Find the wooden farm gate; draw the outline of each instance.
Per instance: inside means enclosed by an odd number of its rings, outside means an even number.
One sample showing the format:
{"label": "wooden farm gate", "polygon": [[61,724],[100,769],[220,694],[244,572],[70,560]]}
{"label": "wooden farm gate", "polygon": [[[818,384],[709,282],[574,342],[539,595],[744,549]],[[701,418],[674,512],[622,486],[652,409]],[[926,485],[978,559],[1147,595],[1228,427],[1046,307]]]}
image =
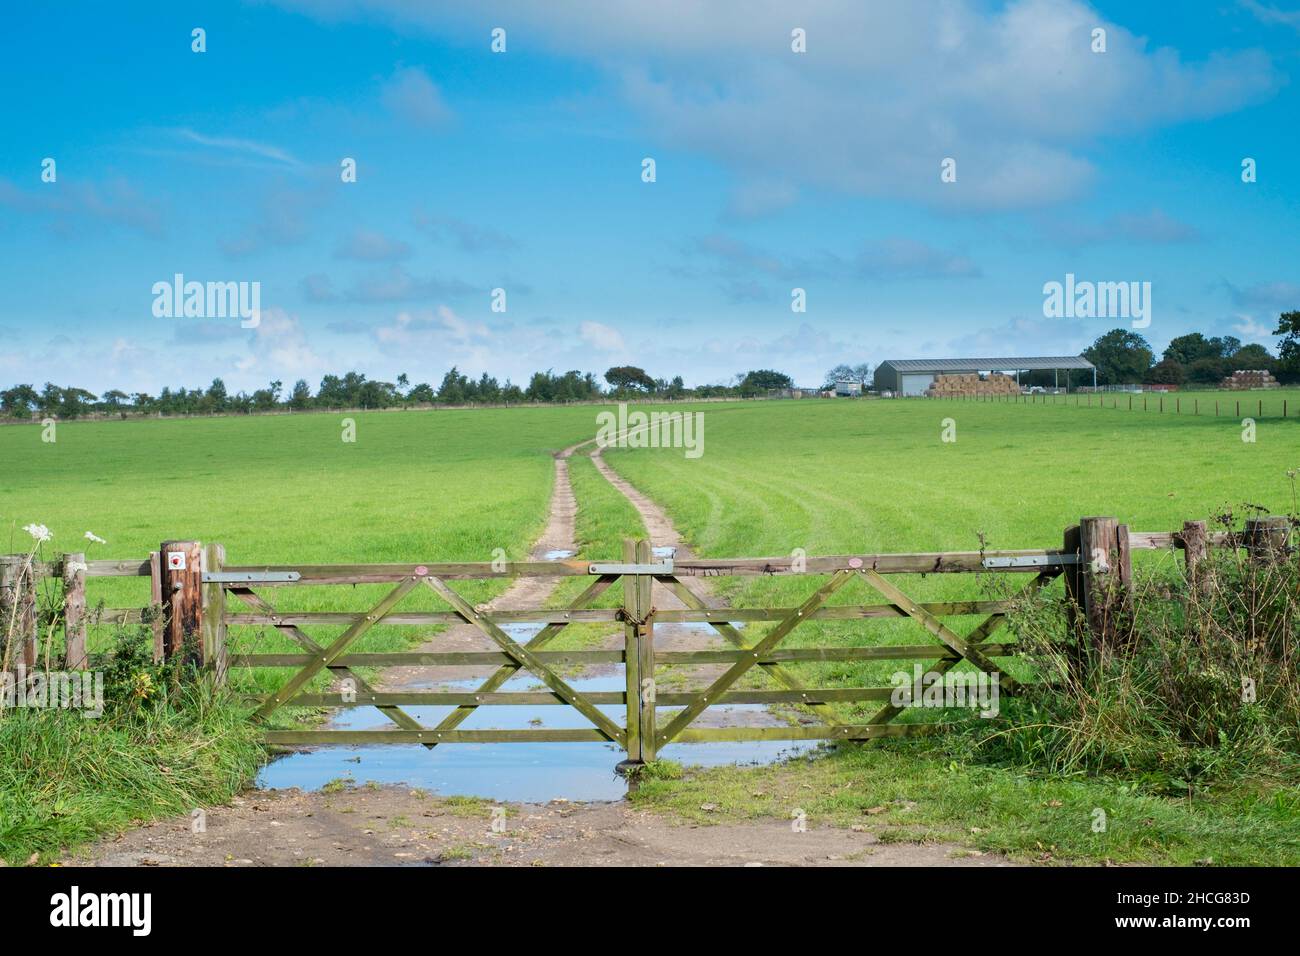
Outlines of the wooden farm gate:
{"label": "wooden farm gate", "polygon": [[[567,560],[538,562],[333,565],[226,565],[223,546],[167,541],[146,561],[87,562],[77,554],[42,569],[63,580],[66,602],[78,612],[68,623],[68,655],[84,659],[85,575],[149,575],[161,614],[154,626],[159,656],[189,655],[223,676],[227,667],[296,669],[275,691],[257,698],[254,719],[263,722],[282,707],[375,707],[395,726],[381,730],[266,729],[265,740],[278,745],[604,741],[617,744],[632,762],[648,761],[674,741],[805,740],[862,740],[943,731],[942,722],[895,722],[904,709],[893,704],[894,687],[806,687],[789,665],[811,661],[923,660],[940,676],[965,660],[998,684],[999,694],[1016,695],[1021,685],[1003,666],[1019,650],[1014,643],[991,640],[1016,602],[1063,575],[1071,604],[1097,643],[1113,635],[1126,599],[1133,550],[1182,549],[1191,575],[1210,546],[1274,549],[1287,532],[1286,519],[1257,519],[1242,533],[1207,534],[1205,522],[1187,522],[1181,532],[1133,533],[1112,518],[1086,518],[1067,531],[1061,548],[725,559],[656,559],[648,542],[625,542],[622,562]],[[452,581],[524,577],[581,577],[589,583],[567,607],[494,610],[474,605],[454,589]],[[691,577],[795,575],[809,580],[808,596],[794,607],[712,608],[683,582]],[[379,623],[421,627],[464,622],[481,630],[496,650],[372,653],[352,650],[364,635]],[[863,621],[911,618],[933,639],[925,643],[790,648],[783,645],[792,632],[808,621]],[[902,591],[891,576],[951,574],[1025,575],[1029,581],[1010,599],[921,603]],[[474,690],[389,692],[375,689],[356,672],[359,667],[494,665],[497,669]],[[374,606],[347,613],[279,610],[265,592],[312,585],[392,585]],[[460,729],[477,708],[519,704],[569,706],[591,725],[575,729]],[[738,703],[798,705],[818,722],[774,727],[698,727],[694,722],[709,707]],[[551,650],[547,647],[568,625],[583,622],[621,623],[625,641],[619,650]],[[710,650],[657,650],[655,624],[695,622],[711,626],[729,646]],[[294,641],[302,653],[226,653],[230,627],[270,627]],[[622,665],[626,686],[618,692],[578,691],[557,670],[564,665]],[[704,664],[728,666],[702,690],[658,692],[657,668]],[[855,580],[883,600],[863,604],[831,604],[828,599]],[[881,704],[865,722],[847,723],[830,704],[867,701]],[[401,610],[404,598],[425,587],[438,596],[446,610]],[[452,707],[435,726],[424,726],[404,708],[423,705]],[[520,693],[500,689],[521,672],[535,676],[547,689]],[[651,601],[654,581],[678,597],[684,608],[656,608]],[[755,667],[773,679],[779,689],[751,689],[740,682]],[[321,674],[346,681],[344,692],[313,692],[310,686]],[[536,623],[541,629],[521,644],[507,632],[518,623]],[[773,626],[751,643],[736,624],[768,622]],[[619,608],[590,606],[617,584],[622,586]],[[971,630],[958,634],[943,618],[981,615]],[[322,626],[344,627],[332,640],[315,637],[307,629]],[[141,620],[141,611],[108,611],[112,620]],[[611,718],[601,707],[621,708],[622,721]]]}

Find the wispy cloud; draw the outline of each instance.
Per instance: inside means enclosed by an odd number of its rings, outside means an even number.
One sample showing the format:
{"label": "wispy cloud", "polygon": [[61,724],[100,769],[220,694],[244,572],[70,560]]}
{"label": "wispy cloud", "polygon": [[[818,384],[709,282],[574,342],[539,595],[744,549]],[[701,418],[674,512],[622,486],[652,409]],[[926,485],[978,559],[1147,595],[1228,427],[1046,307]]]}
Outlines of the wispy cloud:
{"label": "wispy cloud", "polygon": [[412,67],[398,70],[382,89],[381,100],[389,111],[416,126],[431,128],[438,128],[446,125],[453,115],[443,98],[440,90],[423,69]]}
{"label": "wispy cloud", "polygon": [[1271,25],[1283,25],[1300,32],[1300,10],[1286,10],[1255,0],[1239,0],[1239,5],[1248,11],[1260,22]]}
{"label": "wispy cloud", "polygon": [[127,181],[119,178],[102,185],[85,182],[65,184],[42,184],[26,190],[7,180],[0,179],[0,205],[44,219],[55,233],[61,236],[71,236],[83,231],[87,222],[98,222],[106,225],[126,228],[153,238],[162,237],[165,232],[165,217],[162,204],[141,194]]}
{"label": "wispy cloud", "polygon": [[417,212],[413,218],[414,225],[438,241],[453,241],[463,251],[473,253],[493,251],[508,251],[517,248],[518,244],[514,238],[491,227],[476,224],[452,217],[440,216],[425,212]]}
{"label": "wispy cloud", "polygon": [[391,238],[379,232],[365,229],[358,229],[346,238],[336,249],[335,256],[339,258],[370,262],[394,261],[408,257],[412,248],[403,241]]}
{"label": "wispy cloud", "polygon": [[252,140],[232,137],[209,136],[188,128],[182,128],[175,131],[183,140],[239,158],[255,157],[287,167],[301,167],[302,163],[288,152],[273,145]]}
{"label": "wispy cloud", "polygon": [[1166,244],[1196,241],[1201,238],[1199,231],[1192,225],[1175,219],[1159,208],[1140,213],[1118,213],[1100,221],[1087,222],[1074,218],[1056,216],[1049,220],[1040,220],[1039,233],[1042,238],[1070,248],[1117,242],[1141,244]]}

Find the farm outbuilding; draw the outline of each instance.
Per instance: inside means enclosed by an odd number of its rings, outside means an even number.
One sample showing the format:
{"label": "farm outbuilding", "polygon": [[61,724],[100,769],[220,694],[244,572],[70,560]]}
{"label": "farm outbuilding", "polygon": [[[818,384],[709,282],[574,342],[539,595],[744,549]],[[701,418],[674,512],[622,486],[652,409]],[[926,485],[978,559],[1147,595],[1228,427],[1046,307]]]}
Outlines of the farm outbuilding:
{"label": "farm outbuilding", "polygon": [[888,392],[905,396],[921,396],[934,384],[938,376],[1001,372],[1015,375],[1018,382],[1020,371],[1058,371],[1058,384],[1062,384],[1059,372],[1065,372],[1064,385],[1070,385],[1070,371],[1083,371],[1086,383],[1095,385],[1096,369],[1091,362],[1080,356],[1019,357],[885,360],[876,367],[874,378],[874,387],[878,393]]}

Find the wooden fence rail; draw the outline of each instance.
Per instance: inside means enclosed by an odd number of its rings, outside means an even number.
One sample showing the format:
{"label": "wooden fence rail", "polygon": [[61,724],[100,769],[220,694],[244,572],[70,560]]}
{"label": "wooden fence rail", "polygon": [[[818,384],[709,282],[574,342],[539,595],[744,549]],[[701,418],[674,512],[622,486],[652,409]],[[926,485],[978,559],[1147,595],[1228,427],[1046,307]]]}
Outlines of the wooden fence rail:
{"label": "wooden fence rail", "polygon": [[[862,739],[940,732],[941,721],[902,721],[895,686],[809,687],[794,668],[805,663],[919,660],[939,676],[966,662],[1010,696],[1022,688],[1005,666],[1022,652],[1016,641],[992,639],[1020,599],[1063,577],[1071,611],[1097,651],[1117,650],[1132,599],[1132,555],[1135,551],[1182,550],[1190,586],[1199,588],[1210,548],[1244,548],[1251,561],[1276,560],[1289,546],[1287,518],[1252,518],[1241,531],[1209,532],[1205,521],[1188,522],[1177,532],[1134,532],[1111,517],[1083,517],[1057,548],[794,557],[657,559],[648,542],[625,542],[622,561],[317,565],[228,565],[222,545],[170,540],[144,560],[89,561],[75,553],[47,563],[11,557],[0,560],[0,619],[8,623],[5,657],[30,669],[36,662],[36,581],[49,579],[62,585],[67,667],[94,664],[85,647],[87,621],[153,622],[157,657],[181,658],[224,678],[228,667],[286,669],[291,673],[273,692],[253,696],[253,719],[268,723],[264,738],[277,745],[405,743],[605,741],[623,748],[630,766],[653,760],[664,746],[680,741]],[[565,607],[488,611],[469,602],[448,582],[523,577],[585,577],[589,585]],[[808,577],[811,591],[799,604],[768,607],[712,608],[685,583],[692,578],[756,575]],[[389,626],[473,625],[496,647],[492,650],[376,653],[355,650],[359,640],[379,623]],[[1015,597],[1003,600],[915,601],[890,576],[931,574],[1023,574],[1029,579]],[[925,643],[783,647],[790,633],[810,621],[865,622],[909,618],[931,639]],[[496,668],[472,690],[391,692],[372,687],[356,669],[452,665]],[[372,607],[349,612],[280,610],[265,596],[266,589],[385,583],[392,587]],[[591,726],[577,729],[460,729],[460,725],[481,706],[570,706]],[[281,707],[375,707],[394,726],[377,730],[297,730],[270,725]],[[695,722],[708,708],[732,704],[796,705],[814,722],[771,727],[698,727]],[[86,611],[86,578],[148,576],[151,607]],[[572,623],[622,625],[622,647],[607,650],[548,650],[547,645]],[[655,647],[656,624],[708,624],[724,643],[719,649],[665,650]],[[270,628],[299,647],[296,653],[228,652],[228,630],[232,628]],[[575,689],[560,668],[621,664],[626,679],[622,690],[593,692]],[[704,687],[686,691],[657,689],[659,668],[702,666],[721,668]],[[871,603],[831,604],[832,596],[854,582],[878,598]],[[446,610],[401,610],[409,594],[434,593]],[[451,708],[436,725],[427,726],[405,709],[416,705]],[[870,718],[854,721],[834,704],[880,703]],[[545,689],[513,692],[501,689],[512,677],[527,672]],[[621,582],[621,605],[608,609],[590,606]],[[962,635],[943,619],[979,615],[980,623]],[[536,624],[538,632],[521,644],[505,628],[522,623]],[[735,626],[757,621],[773,625],[755,638]],[[673,593],[684,607],[655,607],[658,592]],[[341,627],[341,633],[319,640],[304,628]],[[746,678],[761,671],[773,686],[753,687]]]}

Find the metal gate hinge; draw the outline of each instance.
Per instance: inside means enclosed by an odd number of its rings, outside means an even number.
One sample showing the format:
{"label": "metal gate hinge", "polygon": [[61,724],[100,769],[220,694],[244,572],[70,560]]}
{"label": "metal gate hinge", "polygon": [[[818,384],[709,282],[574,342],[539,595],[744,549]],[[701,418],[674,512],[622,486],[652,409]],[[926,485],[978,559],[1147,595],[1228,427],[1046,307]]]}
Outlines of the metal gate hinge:
{"label": "metal gate hinge", "polygon": [[588,573],[592,575],[665,575],[674,573],[674,566],[672,558],[662,562],[649,564],[621,563],[593,563],[589,565]]}
{"label": "metal gate hinge", "polygon": [[301,577],[300,572],[294,571],[286,572],[204,572],[201,576],[202,583],[286,583],[299,581]]}
{"label": "metal gate hinge", "polygon": [[987,557],[982,560],[982,566],[987,569],[1002,568],[1018,568],[1049,567],[1071,565],[1076,565],[1080,563],[1079,555],[1075,554],[1062,553],[1060,554],[1019,556],[1007,557]]}

